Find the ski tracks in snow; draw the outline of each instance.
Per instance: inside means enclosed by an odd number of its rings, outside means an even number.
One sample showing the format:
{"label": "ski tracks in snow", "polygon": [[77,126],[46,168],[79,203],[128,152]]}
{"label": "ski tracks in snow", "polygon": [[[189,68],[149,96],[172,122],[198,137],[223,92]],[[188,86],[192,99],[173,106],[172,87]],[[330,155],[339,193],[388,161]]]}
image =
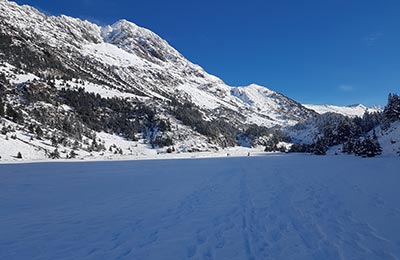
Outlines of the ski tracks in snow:
{"label": "ski tracks in snow", "polygon": [[[335,256],[333,259],[398,259],[390,253],[394,245],[388,240],[378,235],[372,226],[355,216],[351,209],[345,207],[336,194],[330,188],[328,184],[319,184],[319,187],[312,183],[306,190],[307,200],[314,206],[309,208],[309,212],[303,214],[310,219],[314,219],[315,225],[322,234],[320,252],[326,252],[326,255]],[[335,250],[333,255],[331,250]]]}
{"label": "ski tracks in snow", "polygon": [[329,186],[329,180],[322,180],[311,182],[302,180],[303,176],[299,177],[292,174],[282,173],[278,172],[280,177],[275,180],[276,184],[283,181],[284,190],[280,193],[279,204],[281,216],[288,218],[288,222],[297,236],[302,240],[300,246],[304,254],[304,259],[398,259],[390,253],[394,249],[395,245],[385,238],[377,234],[371,225],[357,218],[353,213],[351,208],[347,208],[339,198],[339,191],[334,189]]}
{"label": "ski tracks in snow", "polygon": [[[239,166],[230,172],[225,172],[208,179],[194,191],[183,198],[176,207],[167,210],[151,224],[154,228],[150,230],[138,229],[142,233],[147,232],[146,238],[137,245],[139,250],[150,251],[157,246],[161,236],[175,231],[180,225],[184,225],[194,219],[205,209],[204,219],[199,218],[182,246],[185,250],[181,259],[201,259],[208,260],[229,258],[235,260],[235,250],[242,255],[240,259],[254,260],[261,259],[398,259],[390,253],[394,246],[391,242],[377,234],[370,225],[356,218],[350,209],[345,207],[335,192],[322,180],[312,182],[280,169],[272,169],[264,170],[264,174],[254,174]],[[376,207],[384,205],[376,195],[370,200]],[[132,252],[128,250],[120,259]],[[149,227],[149,222],[143,226]]]}
{"label": "ski tracks in snow", "polygon": [[[266,170],[264,175],[251,176],[253,174],[242,172],[240,179],[240,195],[242,236],[247,259],[398,259],[392,252],[396,250],[396,245],[387,239],[378,234],[376,230],[368,223],[360,219],[340,200],[339,191],[329,187],[329,180],[320,180],[312,182],[300,175],[292,174],[288,171],[278,169]],[[376,207],[383,207],[384,201],[375,194],[372,201],[377,203]],[[391,214],[397,214],[395,208],[388,207],[384,209]]]}
{"label": "ski tracks in snow", "polygon": [[[10,238],[0,238],[0,259],[11,256],[31,254],[42,244],[40,237],[48,246],[47,255],[33,255],[31,259],[173,259],[209,260],[226,259],[250,260],[269,259],[371,259],[398,260],[400,255],[400,239],[398,235],[400,211],[393,196],[398,194],[395,184],[397,179],[396,170],[388,172],[383,185],[375,185],[382,177],[366,171],[362,163],[346,162],[353,171],[350,175],[340,174],[341,166],[332,159],[319,165],[320,159],[299,156],[280,159],[260,157],[177,161],[171,166],[164,161],[127,163],[115,164],[126,168],[126,172],[104,173],[93,176],[83,173],[59,175],[44,175],[39,179],[18,178],[25,175],[8,174],[21,188],[27,181],[36,184],[39,199],[30,199],[25,188],[18,190],[4,202],[14,199],[22,205],[32,202],[38,205],[45,202],[50,203],[36,220],[27,222],[19,207],[8,209],[7,225],[2,225]],[[73,187],[83,182],[83,186],[75,189],[81,196],[73,196],[61,204],[57,203],[59,198],[66,198],[65,193],[56,188]],[[33,207],[24,211],[24,216],[33,216],[39,212]],[[143,173],[129,174],[132,165],[138,168],[137,163]],[[365,181],[357,173],[367,174],[371,181]],[[8,228],[12,225],[24,225],[24,229]],[[325,168],[325,164],[339,168],[332,170]],[[11,190],[15,184],[11,183],[3,188]],[[63,257],[58,257],[66,252],[70,254]],[[37,185],[47,182],[52,185]],[[53,193],[54,198],[46,196]],[[58,220],[57,225],[50,222]],[[58,239],[61,232],[63,237]]]}

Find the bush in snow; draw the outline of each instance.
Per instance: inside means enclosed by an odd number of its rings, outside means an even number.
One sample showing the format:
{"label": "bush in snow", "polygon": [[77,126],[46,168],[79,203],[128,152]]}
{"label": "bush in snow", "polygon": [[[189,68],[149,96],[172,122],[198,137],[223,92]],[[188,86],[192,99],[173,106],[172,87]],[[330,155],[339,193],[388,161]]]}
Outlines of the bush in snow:
{"label": "bush in snow", "polygon": [[313,152],[313,145],[309,144],[295,143],[290,148],[288,152],[291,153],[309,153]]}
{"label": "bush in snow", "polygon": [[55,149],[54,151],[49,153],[48,155],[50,159],[58,159],[60,158],[60,154],[58,150],[59,149]]}
{"label": "bush in snow", "polygon": [[67,156],[68,159],[73,159],[77,157],[75,156],[79,155],[73,150],[71,150],[69,154]]}

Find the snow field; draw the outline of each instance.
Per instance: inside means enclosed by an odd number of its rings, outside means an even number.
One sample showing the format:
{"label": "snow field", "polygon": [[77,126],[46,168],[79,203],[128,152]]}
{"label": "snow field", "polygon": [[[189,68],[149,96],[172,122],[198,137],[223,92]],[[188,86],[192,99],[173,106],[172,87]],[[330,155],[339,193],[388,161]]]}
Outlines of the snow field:
{"label": "snow field", "polygon": [[400,191],[398,187],[400,161],[394,157],[366,159],[350,156],[275,155],[235,158],[196,159],[66,163],[6,164],[0,165],[0,259],[400,259]]}

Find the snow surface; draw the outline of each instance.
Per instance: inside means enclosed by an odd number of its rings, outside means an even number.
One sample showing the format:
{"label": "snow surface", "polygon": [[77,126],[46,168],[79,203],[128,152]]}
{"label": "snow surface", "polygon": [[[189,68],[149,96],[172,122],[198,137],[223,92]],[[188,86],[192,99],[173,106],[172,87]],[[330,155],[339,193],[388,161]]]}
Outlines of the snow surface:
{"label": "snow surface", "polygon": [[0,165],[0,259],[241,259],[400,259],[400,192],[398,188],[400,159],[393,157],[366,159],[350,156],[329,156],[321,157],[295,154],[236,158],[103,162],[16,164]]}
{"label": "snow surface", "polygon": [[137,56],[133,54],[127,52],[114,45],[107,43],[102,43],[98,44],[89,44],[83,47],[83,54],[92,56],[99,61],[113,66],[119,66],[123,67],[130,66],[144,66],[146,63]]}
{"label": "snow surface", "polygon": [[[392,123],[390,127],[388,129],[384,129],[383,130],[381,126],[378,126],[375,130],[375,132],[378,136],[378,141],[382,148],[382,153],[386,155],[400,155],[400,121],[399,121]],[[373,135],[373,131],[371,131],[370,133],[371,137]]]}
{"label": "snow surface", "polygon": [[22,73],[22,70],[19,70],[14,66],[10,64],[6,63],[1,63],[0,66],[0,72],[10,76],[11,77],[7,79],[13,84],[19,84],[24,83],[30,81],[37,80],[40,79],[36,76],[30,73]]}

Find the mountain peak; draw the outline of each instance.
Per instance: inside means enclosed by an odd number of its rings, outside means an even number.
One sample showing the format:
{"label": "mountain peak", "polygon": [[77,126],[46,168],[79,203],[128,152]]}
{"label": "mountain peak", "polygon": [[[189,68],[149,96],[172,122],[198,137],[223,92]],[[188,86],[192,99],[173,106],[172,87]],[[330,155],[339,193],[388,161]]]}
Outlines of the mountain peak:
{"label": "mountain peak", "polygon": [[134,23],[124,19],[121,19],[113,24],[106,26],[101,29],[101,35],[105,43],[113,44],[130,53],[133,53],[145,59],[154,63],[166,62],[170,61],[173,62],[177,60],[181,55],[164,40],[156,34],[145,28],[139,26]]}
{"label": "mountain peak", "polygon": [[251,84],[247,86],[242,87],[244,88],[251,89],[264,92],[272,92],[270,93],[276,92],[264,86],[254,83]]}
{"label": "mountain peak", "polygon": [[352,105],[348,105],[347,107],[354,108],[358,108],[367,109],[367,107],[362,104],[350,104]]}
{"label": "mountain peak", "polygon": [[121,19],[119,20],[113,24],[115,25],[120,24],[125,24],[138,26],[136,24],[132,22],[125,19]]}
{"label": "mountain peak", "polygon": [[139,26],[136,24],[132,22],[125,19],[120,19],[114,23],[105,27],[106,28],[110,28],[115,30],[128,31],[132,33],[140,34],[144,34],[146,34],[144,33],[156,35],[149,30]]}

